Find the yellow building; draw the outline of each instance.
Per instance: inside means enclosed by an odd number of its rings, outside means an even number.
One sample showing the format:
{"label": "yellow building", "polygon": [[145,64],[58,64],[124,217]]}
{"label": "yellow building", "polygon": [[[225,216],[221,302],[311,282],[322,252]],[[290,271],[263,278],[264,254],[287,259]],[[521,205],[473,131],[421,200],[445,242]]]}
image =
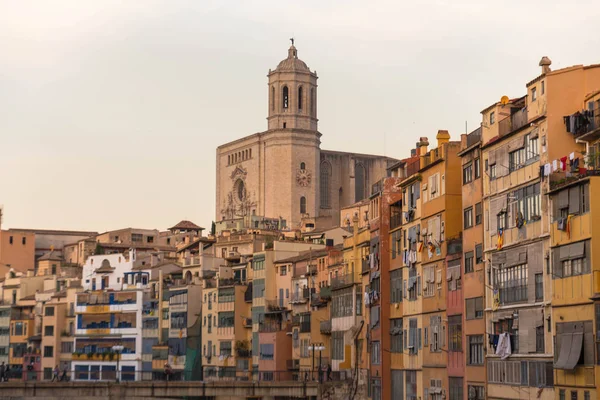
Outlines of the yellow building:
{"label": "yellow building", "polygon": [[569,398],[598,399],[597,388],[600,376],[600,370],[594,357],[598,339],[595,334],[600,318],[600,269],[593,260],[600,251],[599,230],[595,239],[593,233],[600,222],[600,179],[598,175],[597,150],[600,137],[598,106],[600,99],[600,94],[596,92],[586,97],[581,112],[592,111],[587,117],[585,125],[580,132],[572,132],[579,143],[586,144],[585,158],[576,153],[573,160],[578,160],[587,171],[574,165],[569,168],[570,176],[551,180],[549,195],[552,206],[551,233],[552,287],[552,321],[554,326],[555,344],[554,383],[558,399]]}

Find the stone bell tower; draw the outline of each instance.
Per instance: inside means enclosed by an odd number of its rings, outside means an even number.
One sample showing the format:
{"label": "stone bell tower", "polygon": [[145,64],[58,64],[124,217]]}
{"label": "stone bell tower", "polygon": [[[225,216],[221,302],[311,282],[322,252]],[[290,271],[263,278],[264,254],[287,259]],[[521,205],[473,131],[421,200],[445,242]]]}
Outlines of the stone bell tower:
{"label": "stone bell tower", "polygon": [[293,44],[288,50],[288,57],[280,62],[275,70],[269,70],[268,79],[269,90],[268,121],[268,130],[283,129],[296,129],[317,131],[317,72],[311,72],[306,63],[299,59],[297,50]]}

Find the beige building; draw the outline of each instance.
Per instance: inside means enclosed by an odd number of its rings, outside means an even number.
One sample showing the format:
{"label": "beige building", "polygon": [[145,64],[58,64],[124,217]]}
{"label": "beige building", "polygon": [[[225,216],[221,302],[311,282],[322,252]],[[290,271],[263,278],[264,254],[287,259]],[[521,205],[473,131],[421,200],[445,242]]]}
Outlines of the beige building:
{"label": "beige building", "polygon": [[370,195],[371,185],[386,176],[386,170],[395,160],[380,156],[321,150],[317,113],[317,74],[298,58],[297,49],[292,45],[288,51],[288,57],[279,63],[276,69],[268,72],[268,127],[266,131],[248,136],[223,145],[217,148],[216,211],[217,220],[238,218],[253,215],[277,218],[281,217],[289,228],[299,228],[303,217],[330,217],[337,220],[341,208],[366,198]]}

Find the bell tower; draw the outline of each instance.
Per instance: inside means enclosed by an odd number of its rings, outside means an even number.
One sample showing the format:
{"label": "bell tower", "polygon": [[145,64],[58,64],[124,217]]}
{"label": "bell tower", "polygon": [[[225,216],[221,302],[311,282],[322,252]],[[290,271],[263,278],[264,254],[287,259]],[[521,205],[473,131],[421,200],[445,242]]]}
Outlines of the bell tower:
{"label": "bell tower", "polygon": [[293,45],[295,40],[291,38],[292,44],[288,51],[288,57],[281,61],[275,70],[269,70],[268,77],[269,102],[268,107],[268,130],[294,129],[299,130],[317,131],[318,127],[317,110],[317,76],[316,71],[312,72],[304,62],[298,58],[297,48]]}

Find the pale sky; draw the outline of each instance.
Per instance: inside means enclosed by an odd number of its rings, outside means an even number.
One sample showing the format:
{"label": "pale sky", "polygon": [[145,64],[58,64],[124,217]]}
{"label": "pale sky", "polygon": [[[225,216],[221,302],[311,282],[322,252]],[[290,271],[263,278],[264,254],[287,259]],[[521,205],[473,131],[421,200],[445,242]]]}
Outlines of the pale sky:
{"label": "pale sky", "polygon": [[525,83],[540,74],[539,58],[550,56],[553,70],[576,64],[600,63],[599,4],[597,0],[558,1],[522,0],[487,1],[483,0],[343,1],[175,1],[54,0],[50,1],[0,0],[0,204],[4,204],[4,228],[76,229],[101,231],[126,227],[165,229],[185,218],[209,229],[214,215],[215,155],[217,145],[267,129],[267,71],[288,55],[289,38],[295,36],[299,57],[319,74],[319,129],[322,133],[322,148],[406,157],[419,136],[428,136],[432,142],[438,129],[448,129],[453,138],[479,125],[481,110],[506,95],[513,97],[525,94]]}

